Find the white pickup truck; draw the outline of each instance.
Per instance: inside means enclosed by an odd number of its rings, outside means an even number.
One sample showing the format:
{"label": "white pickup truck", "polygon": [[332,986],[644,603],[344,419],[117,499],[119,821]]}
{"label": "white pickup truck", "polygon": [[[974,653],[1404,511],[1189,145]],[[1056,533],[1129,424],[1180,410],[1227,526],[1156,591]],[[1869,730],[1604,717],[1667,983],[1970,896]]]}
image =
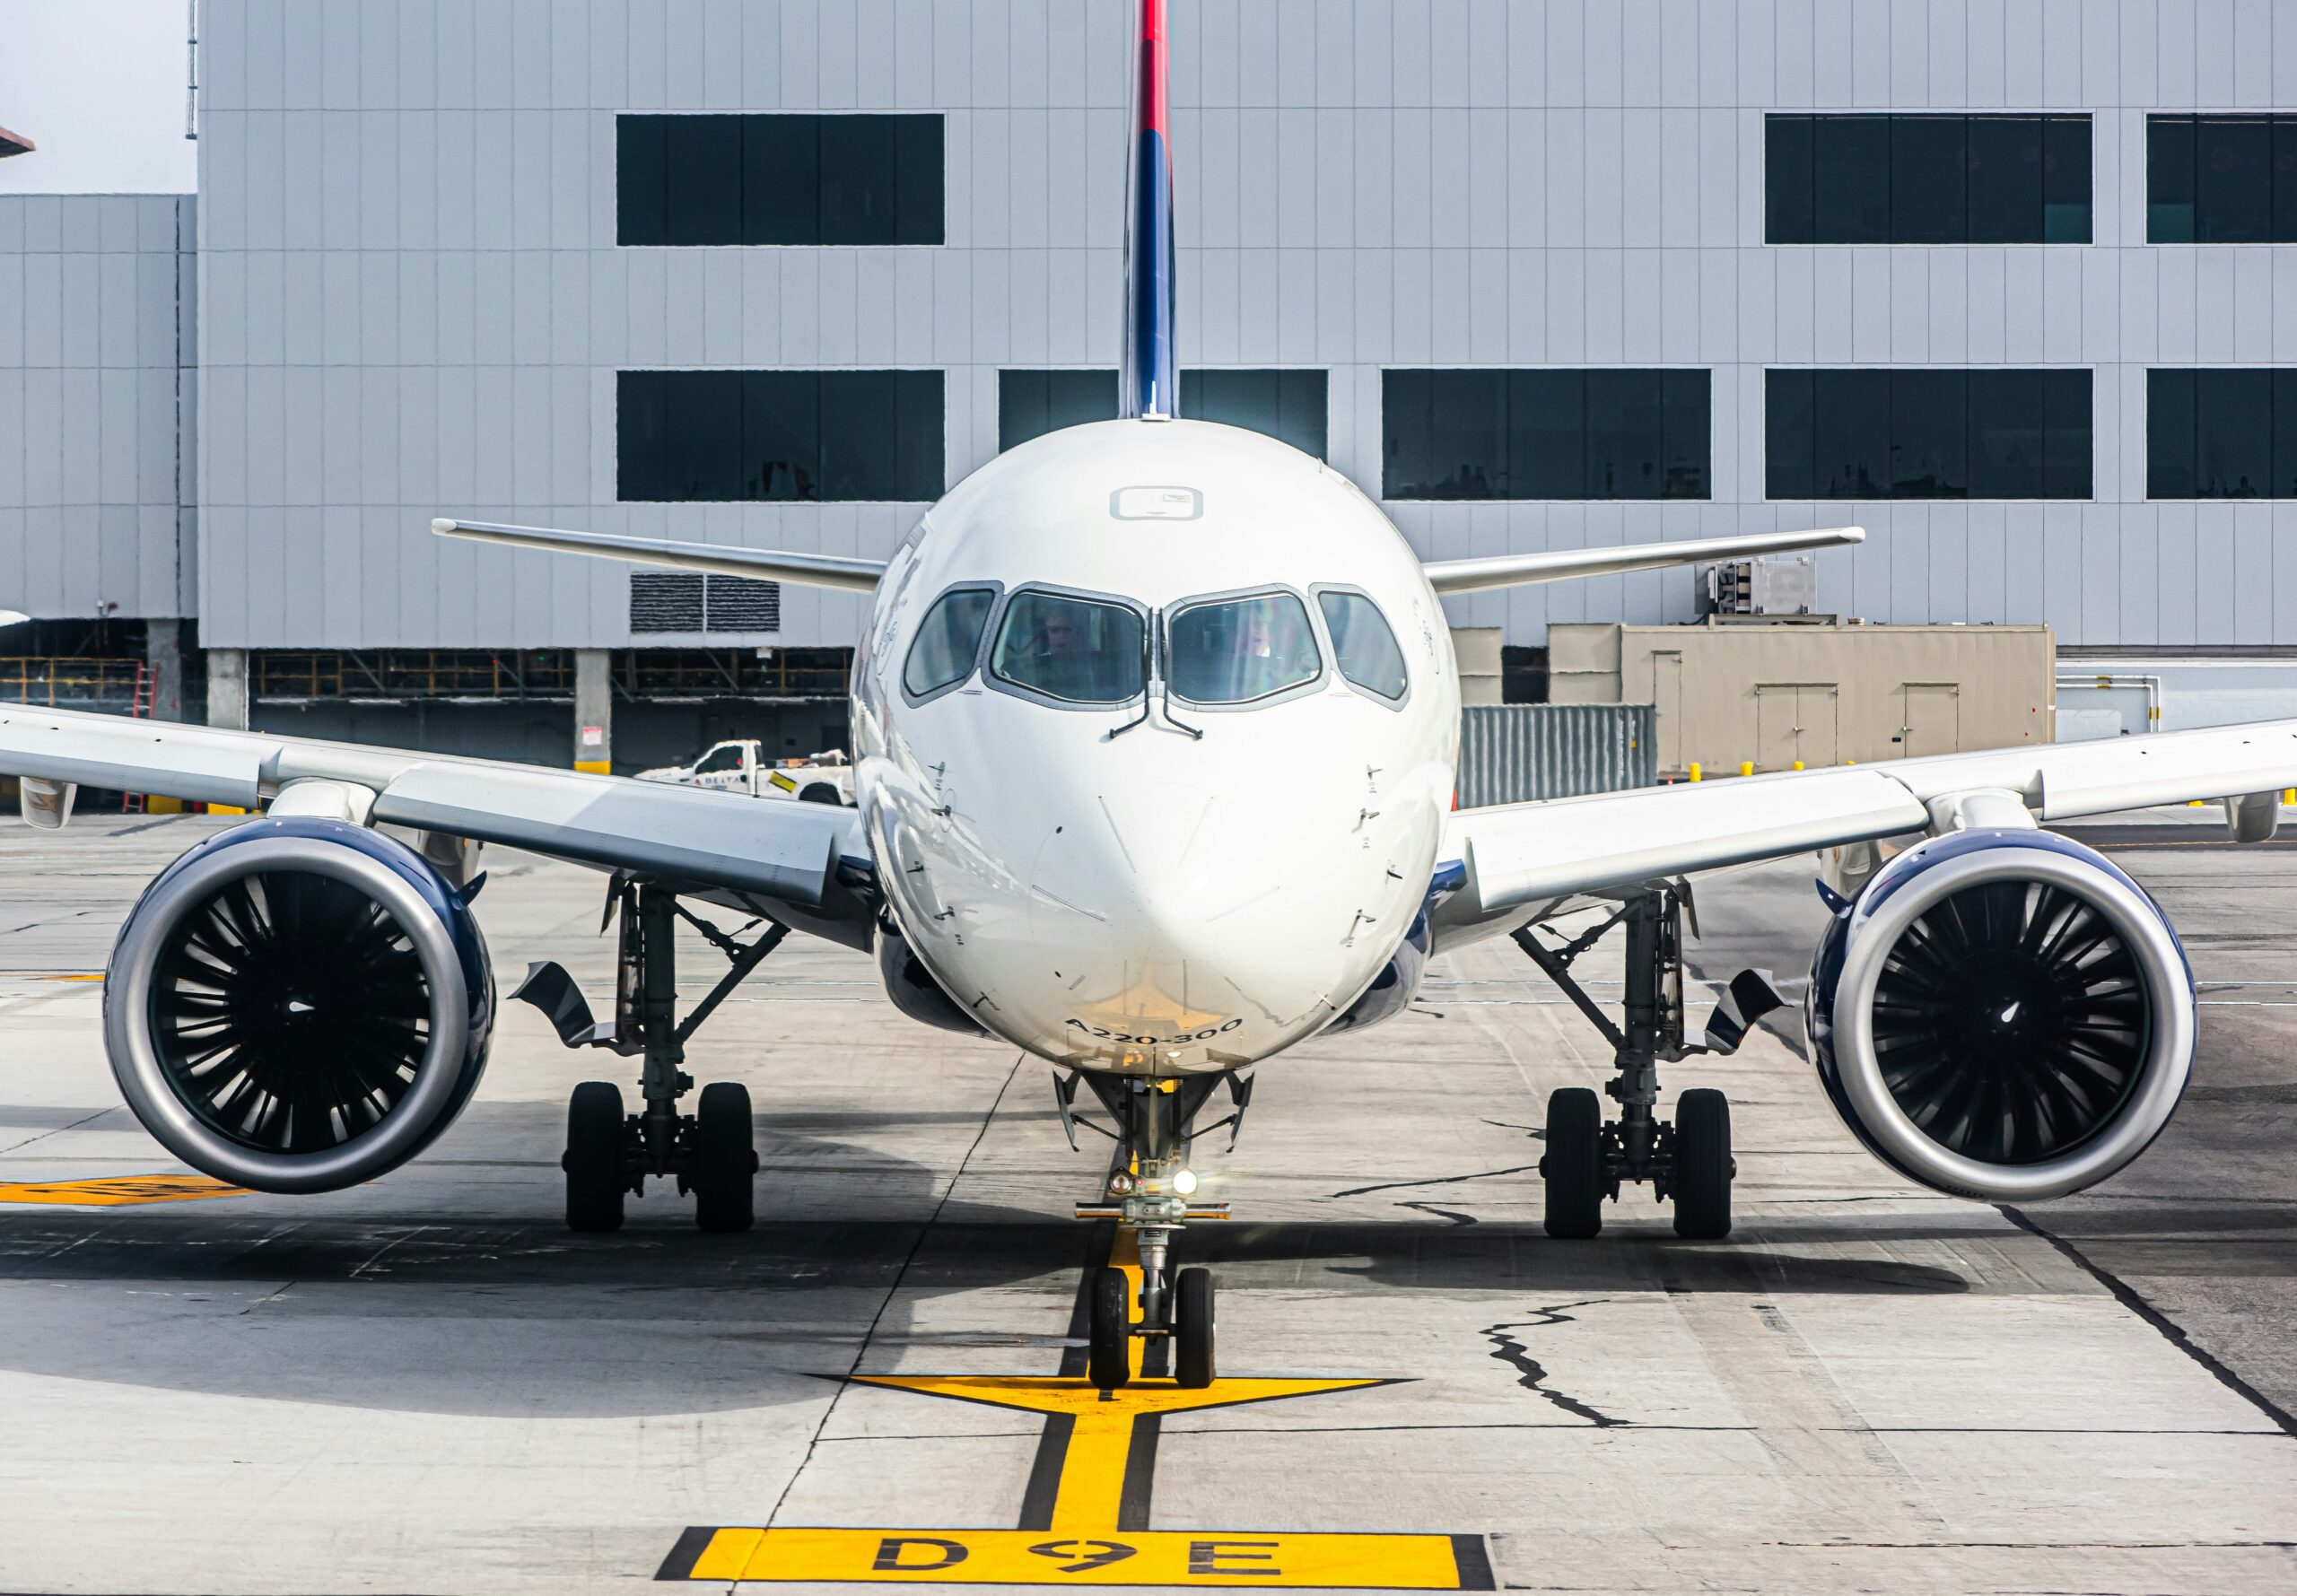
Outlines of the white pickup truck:
{"label": "white pickup truck", "polygon": [[721,789],[763,798],[852,806],[855,802],[852,768],[842,749],[817,753],[800,760],[774,761],[766,757],[759,742],[751,738],[719,741],[691,763],[639,772],[638,780]]}

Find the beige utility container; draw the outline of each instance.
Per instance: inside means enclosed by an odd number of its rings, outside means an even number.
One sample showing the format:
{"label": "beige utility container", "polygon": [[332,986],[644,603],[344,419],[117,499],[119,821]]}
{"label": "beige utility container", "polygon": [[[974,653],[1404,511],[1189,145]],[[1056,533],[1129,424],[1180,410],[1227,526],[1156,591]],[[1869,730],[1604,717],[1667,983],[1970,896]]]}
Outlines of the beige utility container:
{"label": "beige utility container", "polygon": [[1882,625],[1710,620],[1697,625],[1554,624],[1550,627],[1550,699],[1558,703],[1651,702],[1655,707],[1658,766],[1662,776],[1684,776],[1694,763],[1709,777],[1736,773],[1745,761],[1766,772],[2054,741],[2055,638],[2047,625]]}

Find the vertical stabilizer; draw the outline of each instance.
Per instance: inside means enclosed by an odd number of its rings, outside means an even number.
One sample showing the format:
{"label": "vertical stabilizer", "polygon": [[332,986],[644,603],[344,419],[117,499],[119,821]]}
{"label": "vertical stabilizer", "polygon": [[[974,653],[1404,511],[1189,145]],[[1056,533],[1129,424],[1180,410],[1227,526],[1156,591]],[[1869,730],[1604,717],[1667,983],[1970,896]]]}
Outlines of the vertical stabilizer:
{"label": "vertical stabilizer", "polygon": [[1177,414],[1176,287],[1172,171],[1167,137],[1168,112],[1167,0],[1140,0],[1140,21],[1136,43],[1132,87],[1134,151],[1129,182],[1127,238],[1125,337],[1121,403],[1123,416],[1164,420]]}

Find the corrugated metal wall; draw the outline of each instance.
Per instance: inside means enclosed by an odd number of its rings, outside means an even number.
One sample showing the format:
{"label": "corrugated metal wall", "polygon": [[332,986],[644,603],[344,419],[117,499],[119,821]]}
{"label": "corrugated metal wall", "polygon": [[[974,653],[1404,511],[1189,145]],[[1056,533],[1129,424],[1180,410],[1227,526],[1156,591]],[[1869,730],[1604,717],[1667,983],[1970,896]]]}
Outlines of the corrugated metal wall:
{"label": "corrugated metal wall", "polygon": [[[1329,367],[1332,464],[1378,491],[1381,369],[1435,364],[1696,365],[1714,370],[1712,502],[1402,503],[1395,518],[1424,554],[1446,557],[1864,520],[1871,540],[1821,556],[1820,608],[1884,622],[2049,620],[2067,644],[2297,643],[2297,501],[2147,502],[2144,367],[2297,361],[2297,247],[2146,245],[2144,118],[2148,109],[2297,107],[2297,25],[2287,0],[1218,0],[1173,9],[1183,364]],[[432,541],[434,512],[883,555],[914,521],[916,505],[620,505],[614,501],[613,372],[621,366],[935,366],[948,371],[947,463],[953,481],[994,452],[999,367],[1116,363],[1129,0],[637,0],[346,3],[203,0],[202,269],[205,275],[205,638],[221,645],[620,646],[629,641],[622,571]],[[773,109],[947,111],[948,245],[909,249],[617,249],[614,242],[615,111]],[[1769,366],[2086,366],[2095,369],[2096,500],[2087,502],[1771,503],[1763,497],[1763,371]],[[2093,245],[1766,247],[1761,124],[1765,109],[2064,109],[2094,116]],[[1450,618],[1536,645],[1550,620],[1686,620],[1690,576],[1660,571],[1457,599]],[[779,641],[850,643],[862,610],[850,596],[790,590]]]}
{"label": "corrugated metal wall", "polygon": [[1657,777],[1654,706],[1646,704],[1524,704],[1463,708],[1457,798],[1463,808],[1582,795],[1655,784]]}
{"label": "corrugated metal wall", "polygon": [[0,196],[0,605],[41,617],[92,617],[103,605],[123,618],[187,615],[192,589],[193,211],[188,195]]}

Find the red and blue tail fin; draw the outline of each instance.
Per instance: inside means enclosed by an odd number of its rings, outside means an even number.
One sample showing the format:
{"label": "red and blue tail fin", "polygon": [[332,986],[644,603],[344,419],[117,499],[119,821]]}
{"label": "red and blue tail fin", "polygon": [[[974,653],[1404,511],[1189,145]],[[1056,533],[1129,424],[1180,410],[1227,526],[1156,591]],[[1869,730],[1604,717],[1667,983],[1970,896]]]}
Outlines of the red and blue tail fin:
{"label": "red and blue tail fin", "polygon": [[1121,405],[1123,416],[1164,419],[1178,414],[1175,257],[1172,170],[1168,144],[1167,0],[1142,0],[1133,88],[1135,148],[1129,185],[1125,337]]}

